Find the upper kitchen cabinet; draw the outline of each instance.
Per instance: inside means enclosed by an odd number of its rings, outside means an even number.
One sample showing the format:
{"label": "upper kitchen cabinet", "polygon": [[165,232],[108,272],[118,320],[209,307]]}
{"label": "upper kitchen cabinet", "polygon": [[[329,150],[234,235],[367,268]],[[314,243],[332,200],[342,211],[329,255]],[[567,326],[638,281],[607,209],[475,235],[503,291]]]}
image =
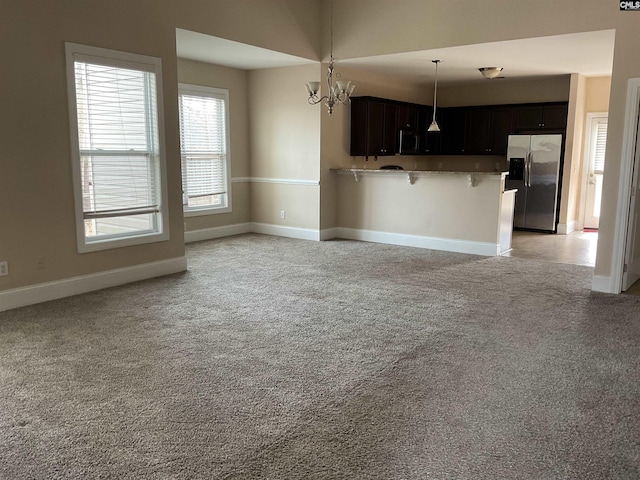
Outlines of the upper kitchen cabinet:
{"label": "upper kitchen cabinet", "polygon": [[380,156],[395,155],[397,148],[397,118],[398,108],[397,104],[372,97],[353,97],[351,101],[351,135],[350,156]]}
{"label": "upper kitchen cabinet", "polygon": [[440,125],[441,131],[441,152],[444,154],[461,155],[465,155],[465,143],[466,115],[467,107],[450,107],[437,110],[441,116],[441,121]]}
{"label": "upper kitchen cabinet", "polygon": [[521,105],[517,107],[515,125],[516,133],[521,131],[545,129],[550,130],[564,130],[567,125],[568,105],[565,101],[558,103],[549,103],[533,105]]}
{"label": "upper kitchen cabinet", "polygon": [[404,103],[397,104],[397,125],[398,131],[405,129],[414,131],[418,131],[418,124],[421,106],[416,104]]}
{"label": "upper kitchen cabinet", "polygon": [[510,106],[492,106],[490,107],[470,107],[466,109],[466,132],[464,144],[464,153],[474,155],[505,155],[507,150],[508,135],[513,133],[514,108]]}
{"label": "upper kitchen cabinet", "polygon": [[485,154],[488,148],[490,127],[491,113],[490,108],[480,107],[475,108],[468,108],[466,114],[466,123],[464,145],[465,154],[475,155],[480,154]]}

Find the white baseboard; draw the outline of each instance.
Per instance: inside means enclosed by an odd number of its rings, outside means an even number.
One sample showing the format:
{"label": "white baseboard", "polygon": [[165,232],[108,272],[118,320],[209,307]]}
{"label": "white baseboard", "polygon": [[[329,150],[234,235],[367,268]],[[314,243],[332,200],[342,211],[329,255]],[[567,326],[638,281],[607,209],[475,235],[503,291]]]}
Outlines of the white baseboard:
{"label": "white baseboard", "polygon": [[594,275],[592,279],[591,290],[596,292],[609,293],[619,294],[619,291],[614,291],[614,287],[613,283],[612,278],[608,276]]}
{"label": "white baseboard", "polygon": [[[316,241],[340,238],[431,249],[490,256],[497,256],[501,245],[484,242],[463,241],[452,239],[411,235],[346,228],[332,228],[319,230],[291,227],[260,223],[244,223],[185,232],[185,242],[192,242],[246,233],[255,233]],[[93,291],[183,271],[187,269],[186,257],[175,258],[80,276],[13,289],[0,292],[0,311],[7,310]],[[596,291],[609,291],[595,288]]]}
{"label": "white baseboard", "polygon": [[282,226],[271,224],[257,223],[255,222],[251,224],[252,226],[252,232],[256,233],[300,239],[319,241],[320,239],[320,234],[319,230]]}
{"label": "white baseboard", "polygon": [[0,311],[3,311],[52,300],[89,292],[142,280],[184,271],[188,268],[185,256],[91,274],[7,290],[0,292]]}
{"label": "white baseboard", "polygon": [[218,238],[245,233],[255,233],[316,241],[323,241],[335,238],[340,238],[430,249],[441,250],[489,256],[496,256],[500,254],[500,245],[486,242],[478,242],[436,237],[430,237],[366,230],[336,227],[321,230],[317,230],[252,222],[185,232],[185,242],[190,242]]}
{"label": "white baseboard", "polygon": [[309,240],[319,241],[321,236],[318,230],[284,226],[252,222],[234,224],[225,226],[189,231],[185,231],[185,243],[212,239],[247,233],[255,233]]}
{"label": "white baseboard", "polygon": [[337,228],[327,228],[329,229],[324,229],[320,230],[320,240],[323,241],[330,240],[336,238]]}
{"label": "white baseboard", "polygon": [[561,235],[566,235],[576,230],[576,223],[575,221],[571,221],[566,224],[559,223],[557,227],[557,233]]}
{"label": "white baseboard", "polygon": [[252,225],[249,221],[245,223],[242,223],[210,228],[187,231],[184,232],[185,239],[185,243],[189,243],[199,241],[212,239],[248,233],[252,232]]}
{"label": "white baseboard", "polygon": [[500,249],[500,244],[484,242],[466,241],[446,238],[411,235],[377,231],[347,228],[337,227],[335,237],[347,239],[414,247],[448,251],[488,256],[497,256]]}

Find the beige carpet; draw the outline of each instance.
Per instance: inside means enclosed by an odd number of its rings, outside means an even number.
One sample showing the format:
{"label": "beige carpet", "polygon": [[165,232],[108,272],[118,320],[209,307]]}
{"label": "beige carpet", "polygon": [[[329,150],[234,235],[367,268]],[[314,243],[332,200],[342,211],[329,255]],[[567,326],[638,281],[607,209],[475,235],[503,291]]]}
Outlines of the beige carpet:
{"label": "beige carpet", "polygon": [[188,246],[189,272],[7,312],[0,313],[0,479],[108,478],[433,479],[565,479],[640,478],[640,297],[595,294],[589,291],[591,268],[512,258],[491,258],[348,241],[312,242],[256,235],[247,235]]}

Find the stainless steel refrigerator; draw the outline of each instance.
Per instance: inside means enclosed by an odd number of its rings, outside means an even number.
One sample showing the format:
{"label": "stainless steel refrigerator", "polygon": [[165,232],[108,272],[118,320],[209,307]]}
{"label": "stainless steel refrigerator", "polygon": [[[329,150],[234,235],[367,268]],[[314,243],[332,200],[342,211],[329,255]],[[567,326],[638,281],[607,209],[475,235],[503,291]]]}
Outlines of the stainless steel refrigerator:
{"label": "stainless steel refrigerator", "polygon": [[514,227],[523,229],[556,232],[557,226],[557,213],[559,201],[559,192],[560,170],[562,162],[562,134],[549,134],[547,135],[510,135],[508,141],[507,157],[509,164],[509,172],[506,182],[507,189],[518,189],[515,200]]}

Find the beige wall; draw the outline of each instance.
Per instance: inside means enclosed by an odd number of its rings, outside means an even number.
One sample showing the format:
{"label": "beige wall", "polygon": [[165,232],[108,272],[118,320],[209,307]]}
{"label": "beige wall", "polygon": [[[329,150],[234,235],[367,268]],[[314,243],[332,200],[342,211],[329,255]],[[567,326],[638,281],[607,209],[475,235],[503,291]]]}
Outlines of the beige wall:
{"label": "beige wall", "polygon": [[[246,179],[249,175],[250,169],[249,147],[248,88],[248,76],[247,71],[182,59],[178,59],[178,82],[225,89],[229,90],[229,118],[231,169],[230,174],[232,178]],[[247,182],[232,182],[231,189],[232,195],[231,199],[232,211],[227,213],[185,217],[185,231],[197,230],[248,222],[250,221],[250,190]]]}
{"label": "beige wall", "polygon": [[338,201],[341,206],[338,210],[338,227],[475,242],[497,243],[501,194],[503,187],[499,176],[479,176],[476,187],[468,187],[468,177],[464,175],[435,174],[418,177],[412,186],[403,175],[365,175],[356,183],[352,175],[338,175]]}
{"label": "beige wall", "polygon": [[[598,0],[518,0],[487,2],[468,0],[425,2],[421,0],[403,0],[401,8],[388,8],[390,2],[383,0],[354,0],[338,3],[335,8],[334,43],[337,58],[361,57],[443,47],[611,29],[616,30],[609,115],[609,132],[603,190],[602,213],[595,274],[604,278],[611,277],[615,233],[617,218],[617,199],[620,182],[629,180],[620,178],[620,172],[625,114],[625,104],[628,78],[640,78],[640,34],[637,12],[620,12],[617,3]],[[324,51],[329,50],[325,40]]]}
{"label": "beige wall", "polygon": [[[178,66],[175,56],[175,27],[188,29],[315,60],[326,59],[329,49],[329,0],[268,0],[159,2],[155,0],[141,0],[116,7],[113,2],[94,0],[67,0],[58,3],[35,0],[0,0],[0,87],[0,260],[9,260],[10,276],[0,278],[0,291],[48,281],[182,256],[184,252],[180,186],[177,105]],[[79,255],[76,249],[64,52],[64,41],[156,56],[163,60],[165,135],[168,165],[171,239],[166,242]],[[625,114],[627,79],[640,77],[640,31],[637,12],[619,12],[617,3],[598,0],[518,0],[482,2],[475,0],[402,0],[354,0],[334,3],[334,54],[339,59],[595,30],[616,29],[609,113],[609,132],[596,274],[606,277],[611,273]],[[327,168],[336,157],[338,162],[351,161],[334,152],[332,129],[319,117],[321,108],[302,106],[293,117],[280,116],[275,110],[291,108],[308,75],[283,76],[280,101],[270,102],[257,94],[264,88],[251,78],[264,77],[270,92],[278,75],[249,74],[249,98],[267,109],[250,106],[250,175],[325,180],[330,177]],[[301,125],[313,126],[315,147],[292,135],[291,141],[268,145],[268,133],[273,133],[269,120],[277,118],[283,136],[285,120],[294,132]],[[336,201],[329,181],[329,190],[319,193],[323,208],[329,206],[324,228],[335,224]],[[311,206],[308,212],[319,225],[319,212]],[[318,80],[324,77],[324,70],[308,71]],[[302,108],[317,112],[315,120],[307,117]],[[356,94],[365,94],[366,77]],[[45,268],[37,269],[42,259]]]}
{"label": "beige wall", "polygon": [[[298,228],[319,228],[319,207],[320,123],[321,107],[307,105],[304,95],[304,83],[319,78],[319,64],[259,70],[249,72],[249,105],[250,119],[251,177],[260,180],[266,180],[270,183],[256,182],[251,183],[251,217],[253,222]],[[284,220],[279,217],[282,210],[286,211]]]}
{"label": "beige wall", "polygon": [[591,77],[587,78],[587,82],[586,89],[587,89],[585,105],[585,113],[594,112],[608,112],[609,108],[609,98],[611,90],[611,79],[610,75],[605,77]]}
{"label": "beige wall", "polygon": [[563,173],[561,185],[562,189],[559,220],[559,230],[565,233],[572,231],[576,222],[580,185],[580,177],[584,128],[586,93],[586,77],[574,73],[571,79],[571,86],[569,102],[568,119],[569,119],[566,132]]}
{"label": "beige wall", "polygon": [[587,115],[591,113],[607,113],[609,108],[609,100],[611,85],[611,77],[591,77],[586,79],[586,86],[584,114],[583,119],[584,127],[583,131],[581,156],[579,163],[578,189],[576,196],[578,203],[576,206],[576,221],[579,228],[583,226],[585,207],[585,203],[584,193],[586,177],[584,172],[587,167],[588,159],[586,158],[588,154],[587,142],[588,140],[587,131],[589,127]]}
{"label": "beige wall", "polygon": [[[637,24],[637,15],[618,11],[618,3],[599,0],[454,0],[403,0],[399,2],[387,0],[351,0],[342,2],[334,2],[334,54],[336,58],[355,58],[492,42],[616,28],[633,28],[633,24]],[[329,15],[324,15],[323,59],[328,55],[329,43],[327,33],[329,26]],[[324,8],[328,10],[329,0],[323,0]]]}
{"label": "beige wall", "polygon": [[[319,226],[319,187],[315,185],[304,185],[256,182],[251,184],[251,218],[253,222],[272,226],[288,228],[318,230]],[[280,218],[281,211],[285,211],[285,219]]]}
{"label": "beige wall", "polygon": [[[178,2],[158,2],[154,0],[141,0],[134,2],[106,2],[95,0],[66,0],[62,2],[45,2],[38,0],[1,0],[0,5],[0,87],[0,244],[0,260],[8,260],[10,275],[0,278],[0,291],[114,269],[184,256],[184,249],[178,133],[177,98],[178,69],[175,51],[175,27],[185,28],[312,59],[318,59],[320,46],[319,2],[315,0],[245,0],[240,2],[185,0]],[[64,41],[154,56],[162,59],[165,137],[167,160],[170,230],[169,241],[78,255],[76,246]]]}
{"label": "beige wall", "polygon": [[[1,149],[0,232],[1,258],[9,261],[10,276],[0,278],[1,290],[182,256],[184,252],[179,180],[180,176],[177,128],[177,81],[174,36],[168,25],[158,25],[154,28],[141,28],[149,16],[143,5],[130,5],[125,16],[107,3],[94,2],[90,10],[84,2],[40,2],[28,1],[3,1],[0,16],[0,62],[3,66],[1,91],[0,138]],[[64,47],[66,41],[161,57],[164,88],[165,135],[168,180],[170,241],[82,254],[78,254],[76,240]],[[40,258],[44,268],[37,268]]]}
{"label": "beige wall", "polygon": [[[378,161],[371,160],[365,161],[364,157],[353,157],[349,156],[350,146],[350,106],[340,105],[334,108],[333,116],[328,115],[324,106],[314,107],[322,109],[321,124],[321,163],[320,167],[321,229],[326,230],[336,227],[338,212],[345,206],[338,200],[336,175],[329,170],[333,168],[349,168],[353,166],[360,168],[377,168],[386,164],[399,164],[408,169],[414,169],[425,157],[380,157]],[[338,61],[334,70],[341,75],[343,79],[352,81],[356,86],[353,96],[373,96],[423,104],[429,103],[429,94],[421,85],[409,82],[397,77],[368,73],[360,70],[341,67]],[[325,75],[327,65],[323,64],[321,74]],[[322,87],[326,90],[324,81]]]}
{"label": "beige wall", "polygon": [[460,106],[506,104],[568,101],[569,97],[570,81],[570,75],[562,75],[551,77],[545,77],[533,79],[511,79],[507,78],[496,80],[489,80],[467,84],[454,85],[438,88],[438,103],[442,106]]}

